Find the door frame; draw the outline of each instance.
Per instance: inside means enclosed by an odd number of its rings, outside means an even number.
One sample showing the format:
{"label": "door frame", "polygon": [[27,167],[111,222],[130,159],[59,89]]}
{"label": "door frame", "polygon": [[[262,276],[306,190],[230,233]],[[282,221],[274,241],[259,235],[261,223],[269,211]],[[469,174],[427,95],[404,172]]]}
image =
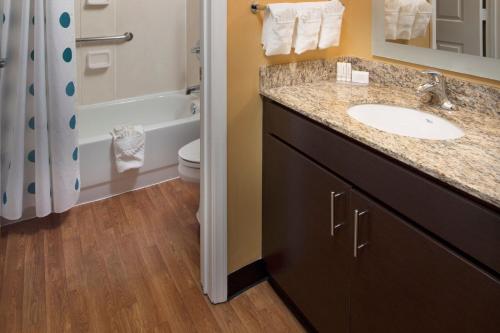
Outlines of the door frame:
{"label": "door frame", "polygon": [[486,32],[487,40],[487,52],[486,56],[498,59],[500,59],[500,2],[493,0],[487,0],[487,11],[488,15],[486,19],[487,21],[487,28]]}
{"label": "door frame", "polygon": [[204,294],[207,294],[212,303],[219,303],[227,301],[227,0],[202,0],[201,58],[203,71],[202,80],[201,145],[200,217],[200,243],[201,280]]}

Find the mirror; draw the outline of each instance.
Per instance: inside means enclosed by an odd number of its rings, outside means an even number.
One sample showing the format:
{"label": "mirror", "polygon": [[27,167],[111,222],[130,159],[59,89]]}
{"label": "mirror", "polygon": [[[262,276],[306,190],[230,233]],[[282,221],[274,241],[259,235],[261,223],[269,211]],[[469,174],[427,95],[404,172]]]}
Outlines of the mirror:
{"label": "mirror", "polygon": [[385,0],[385,41],[396,43],[440,50],[461,54],[467,54],[500,59],[500,0],[461,0]]}
{"label": "mirror", "polygon": [[373,0],[373,54],[377,55],[434,67],[500,80],[500,0]]}

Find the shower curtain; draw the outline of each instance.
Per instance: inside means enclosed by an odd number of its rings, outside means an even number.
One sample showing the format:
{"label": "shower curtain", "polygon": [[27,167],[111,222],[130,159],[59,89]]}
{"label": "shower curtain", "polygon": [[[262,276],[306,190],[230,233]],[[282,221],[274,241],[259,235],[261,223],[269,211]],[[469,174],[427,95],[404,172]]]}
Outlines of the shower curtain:
{"label": "shower curtain", "polygon": [[80,190],[77,122],[75,110],[75,88],[76,68],[74,54],[75,49],[74,0],[0,0],[0,10],[4,10],[0,22],[0,58],[6,59],[6,66],[0,70],[0,143],[1,148],[0,197],[0,217],[10,220],[32,217],[42,217],[54,212],[62,212],[70,208],[77,202]]}

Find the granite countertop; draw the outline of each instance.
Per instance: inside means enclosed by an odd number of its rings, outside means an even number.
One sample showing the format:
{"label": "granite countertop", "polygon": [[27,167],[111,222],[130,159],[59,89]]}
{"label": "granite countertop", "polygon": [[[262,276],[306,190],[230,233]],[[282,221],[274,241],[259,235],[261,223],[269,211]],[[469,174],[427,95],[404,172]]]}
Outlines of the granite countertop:
{"label": "granite countertop", "polygon": [[[462,109],[450,112],[426,105],[417,97],[414,89],[388,87],[374,82],[367,86],[358,86],[349,84],[337,83],[331,80],[324,80],[315,82],[278,87],[261,87],[261,94],[310,118],[352,138],[450,185],[495,206],[500,207],[500,116]],[[363,124],[350,117],[347,113],[347,108],[359,104],[383,104],[414,108],[435,114],[444,118],[459,126],[466,133],[463,138],[447,141],[438,141],[405,137],[384,132]]]}

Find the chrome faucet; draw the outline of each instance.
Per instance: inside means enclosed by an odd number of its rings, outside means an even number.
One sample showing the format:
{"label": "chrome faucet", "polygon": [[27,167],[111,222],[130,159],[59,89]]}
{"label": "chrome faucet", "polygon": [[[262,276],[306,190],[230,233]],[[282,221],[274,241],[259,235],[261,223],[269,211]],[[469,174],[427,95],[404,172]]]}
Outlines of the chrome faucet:
{"label": "chrome faucet", "polygon": [[186,91],[186,95],[191,95],[193,93],[200,92],[200,85],[193,85],[195,86],[191,86],[187,87]]}
{"label": "chrome faucet", "polygon": [[443,74],[439,72],[431,70],[427,70],[420,72],[423,74],[427,74],[431,76],[431,81],[421,85],[417,89],[417,93],[422,94],[430,92],[436,100],[437,104],[439,104],[442,109],[449,110],[454,110],[456,107],[449,99],[446,92],[446,83],[445,78]]}

